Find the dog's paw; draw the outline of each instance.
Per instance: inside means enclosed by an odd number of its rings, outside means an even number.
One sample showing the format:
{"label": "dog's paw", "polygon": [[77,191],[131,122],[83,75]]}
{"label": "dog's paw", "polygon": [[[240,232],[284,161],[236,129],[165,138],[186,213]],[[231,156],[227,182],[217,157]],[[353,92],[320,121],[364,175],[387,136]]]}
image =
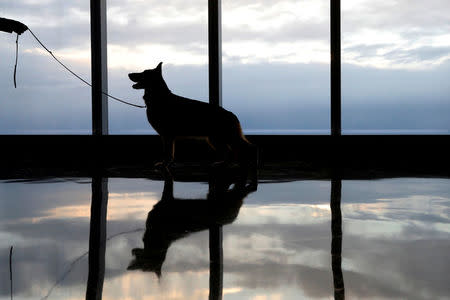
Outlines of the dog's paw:
{"label": "dog's paw", "polygon": [[173,169],[175,167],[175,163],[173,161],[169,162],[163,161],[161,162],[159,162],[155,163],[154,167],[155,169],[164,173],[169,171],[169,169]]}
{"label": "dog's paw", "polygon": [[218,161],[213,163],[209,166],[214,169],[220,169],[228,167],[226,166],[228,165],[226,161]]}
{"label": "dog's paw", "polygon": [[246,187],[248,191],[252,192],[257,191],[258,183],[257,181],[251,181]]}
{"label": "dog's paw", "polygon": [[158,162],[154,164],[155,169],[158,169],[159,170],[166,166],[165,162],[163,160],[162,162]]}
{"label": "dog's paw", "polygon": [[155,169],[156,168],[160,168],[161,166],[166,167],[171,167],[175,165],[174,161],[160,161],[162,162],[158,162],[154,164]]}

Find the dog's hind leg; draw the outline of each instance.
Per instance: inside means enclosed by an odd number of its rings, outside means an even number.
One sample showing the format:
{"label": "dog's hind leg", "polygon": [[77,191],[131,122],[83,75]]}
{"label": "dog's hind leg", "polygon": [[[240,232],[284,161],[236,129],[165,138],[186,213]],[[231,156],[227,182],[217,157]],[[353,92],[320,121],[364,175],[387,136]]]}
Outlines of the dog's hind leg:
{"label": "dog's hind leg", "polygon": [[229,154],[230,150],[228,145],[220,138],[218,138],[213,136],[209,136],[207,140],[209,145],[216,151],[216,160],[215,165],[220,165],[228,163],[230,159]]}
{"label": "dog's hind leg", "polygon": [[257,190],[258,182],[258,178],[259,156],[259,151],[257,146],[253,144],[249,143],[248,144],[248,154],[249,164],[248,162],[250,181],[250,186],[251,190],[255,191]]}
{"label": "dog's hind leg", "polygon": [[232,148],[233,153],[236,160],[240,166],[247,170],[250,180],[250,184],[255,191],[257,187],[257,174],[259,161],[258,149],[256,145],[249,143],[245,138],[239,137],[233,141]]}
{"label": "dog's hind leg", "polygon": [[234,138],[231,144],[231,147],[234,159],[236,161],[240,164],[245,165],[253,164],[257,159],[257,150],[256,146],[252,144],[245,139],[239,136]]}

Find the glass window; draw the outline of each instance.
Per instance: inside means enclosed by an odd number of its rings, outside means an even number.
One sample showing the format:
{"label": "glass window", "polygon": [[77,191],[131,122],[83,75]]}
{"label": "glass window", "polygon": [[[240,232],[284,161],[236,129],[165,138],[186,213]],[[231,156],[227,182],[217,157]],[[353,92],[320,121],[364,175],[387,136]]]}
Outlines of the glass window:
{"label": "glass window", "polygon": [[[17,74],[17,88],[14,88],[13,79],[16,33],[10,34],[0,30],[0,91],[0,134],[91,134],[91,89],[69,73],[51,57],[49,53],[44,50],[28,31],[19,36],[19,44]],[[90,82],[90,22],[89,1],[41,1],[5,0],[0,2],[0,17],[12,19],[25,23],[53,54],[75,72]]]}
{"label": "glass window", "polygon": [[343,133],[351,134],[355,133],[402,134],[414,133],[419,134],[448,134],[450,129],[450,45],[450,18],[448,14],[450,1],[387,1],[347,0],[342,2],[342,111]]}
{"label": "glass window", "polygon": [[329,1],[321,0],[301,0],[297,1],[222,1],[223,53],[223,106],[235,112],[240,119],[245,133],[268,134],[330,134],[330,78],[329,14]]}
{"label": "glass window", "polygon": [[[124,6],[123,1],[108,1],[108,63],[109,91],[113,95],[139,105],[144,105],[143,98],[143,90],[135,90],[131,87],[133,83],[129,80],[127,74],[131,72],[139,72],[156,67],[159,62],[163,62],[162,70],[165,81],[173,93],[189,98],[208,102],[208,36],[208,2],[203,0],[187,1],[136,1],[131,5]],[[156,134],[146,119],[145,110],[125,105],[115,101],[109,101],[109,128],[111,134]]]}

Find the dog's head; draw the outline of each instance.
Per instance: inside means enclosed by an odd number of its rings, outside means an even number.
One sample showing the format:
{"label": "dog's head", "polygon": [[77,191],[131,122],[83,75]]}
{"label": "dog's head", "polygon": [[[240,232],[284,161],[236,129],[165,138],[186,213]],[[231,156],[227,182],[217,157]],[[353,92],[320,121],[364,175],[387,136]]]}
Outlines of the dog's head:
{"label": "dog's head", "polygon": [[135,83],[132,87],[135,89],[143,89],[148,88],[150,84],[159,82],[162,77],[162,62],[160,62],[157,67],[153,69],[149,69],[139,73],[129,73],[128,75],[131,81],[135,82]]}

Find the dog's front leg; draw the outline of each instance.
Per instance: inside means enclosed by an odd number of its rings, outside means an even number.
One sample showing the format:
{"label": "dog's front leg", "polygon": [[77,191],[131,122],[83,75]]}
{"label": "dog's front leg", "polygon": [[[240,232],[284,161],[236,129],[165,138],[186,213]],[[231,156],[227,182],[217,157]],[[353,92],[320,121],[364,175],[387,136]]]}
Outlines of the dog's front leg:
{"label": "dog's front leg", "polygon": [[164,166],[161,169],[164,179],[164,187],[161,200],[164,201],[174,200],[173,193],[173,177],[168,168]]}
{"label": "dog's front leg", "polygon": [[164,136],[163,138],[162,136],[163,146],[163,152],[164,158],[163,163],[166,167],[167,166],[174,162],[174,146],[175,148],[174,142],[174,138],[172,137]]}
{"label": "dog's front leg", "polygon": [[161,162],[157,162],[155,165],[156,168],[166,168],[170,166],[173,162],[174,158],[174,138],[166,136],[161,136],[163,155],[163,161]]}

